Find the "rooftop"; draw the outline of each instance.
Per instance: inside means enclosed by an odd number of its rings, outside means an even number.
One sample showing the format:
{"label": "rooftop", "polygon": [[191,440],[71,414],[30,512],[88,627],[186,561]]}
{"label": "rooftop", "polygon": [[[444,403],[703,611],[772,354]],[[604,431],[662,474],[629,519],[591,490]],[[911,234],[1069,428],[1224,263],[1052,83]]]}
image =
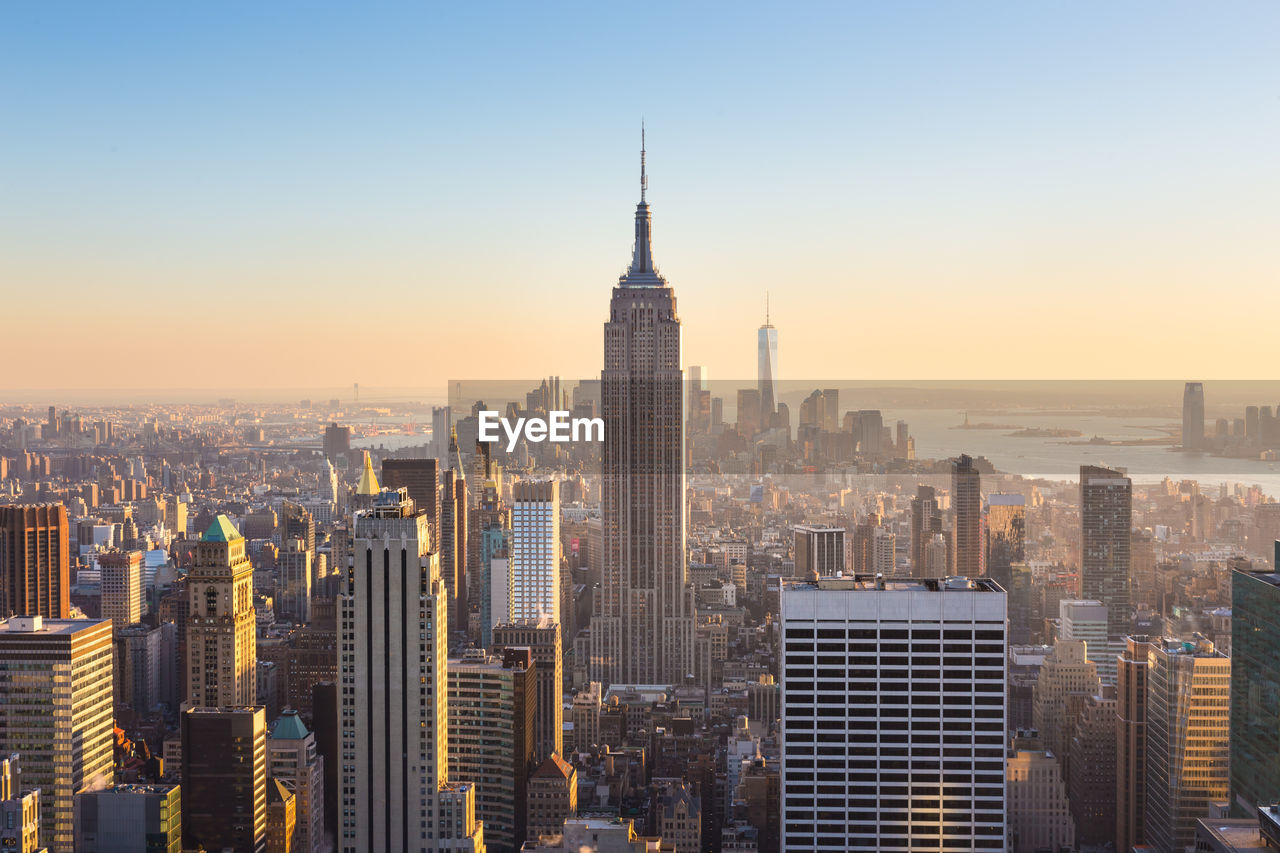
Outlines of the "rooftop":
{"label": "rooftop", "polygon": [[277,723],[270,736],[274,740],[303,740],[310,734],[298,715],[297,711],[290,710],[284,712]]}
{"label": "rooftop", "polygon": [[230,542],[234,540],[243,538],[240,533],[225,515],[219,513],[203,536],[201,542]]}
{"label": "rooftop", "polygon": [[843,590],[931,592],[960,591],[1004,592],[995,582],[987,578],[972,579],[961,577],[933,578],[887,578],[877,575],[838,575],[821,577],[814,581],[782,579],[782,585],[789,590],[806,590],[839,591]]}

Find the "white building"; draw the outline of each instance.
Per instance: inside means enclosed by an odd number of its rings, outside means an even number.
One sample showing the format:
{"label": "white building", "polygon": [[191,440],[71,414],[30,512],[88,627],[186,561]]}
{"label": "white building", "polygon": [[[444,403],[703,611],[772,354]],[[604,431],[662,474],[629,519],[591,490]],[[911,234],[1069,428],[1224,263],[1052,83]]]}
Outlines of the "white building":
{"label": "white building", "polygon": [[475,822],[474,791],[470,786],[447,787],[447,592],[441,579],[437,554],[429,550],[428,522],[424,515],[412,515],[414,505],[403,489],[371,496],[372,507],[356,515],[351,565],[340,601],[340,705],[341,797],[338,848],[345,853],[370,850],[427,851],[483,851],[482,828]]}
{"label": "white building", "polygon": [[511,546],[510,557],[512,598],[510,604],[512,621],[548,617],[556,621],[560,619],[560,559],[561,553],[558,481],[553,480],[516,482],[513,487],[513,503],[511,513]]}
{"label": "white building", "polygon": [[971,851],[1005,850],[1005,745],[1006,596],[994,582],[959,578],[899,580],[861,576],[785,582],[781,590],[782,664],[782,850],[920,851],[960,848]]}
{"label": "white building", "polygon": [[1108,642],[1108,608],[1097,600],[1061,600],[1059,604],[1060,632],[1061,639],[1085,641],[1088,660],[1095,663],[1099,678],[1104,685],[1115,685],[1117,676],[1117,656],[1123,652],[1123,642],[1118,649]]}

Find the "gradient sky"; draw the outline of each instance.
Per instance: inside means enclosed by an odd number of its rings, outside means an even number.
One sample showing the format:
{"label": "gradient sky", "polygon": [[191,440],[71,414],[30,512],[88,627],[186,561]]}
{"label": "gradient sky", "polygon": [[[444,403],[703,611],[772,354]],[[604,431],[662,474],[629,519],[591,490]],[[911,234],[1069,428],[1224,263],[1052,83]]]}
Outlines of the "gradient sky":
{"label": "gradient sky", "polygon": [[714,377],[754,376],[756,331],[770,290],[783,378],[1275,377],[1280,307],[1280,5],[1273,2],[681,4],[38,3],[0,3],[0,286],[5,296],[4,351],[27,356],[0,378],[0,388],[173,387],[210,388],[442,387],[447,378],[596,373],[610,288],[629,259],[641,116],[647,121],[656,258],[678,295],[686,364],[706,364]]}

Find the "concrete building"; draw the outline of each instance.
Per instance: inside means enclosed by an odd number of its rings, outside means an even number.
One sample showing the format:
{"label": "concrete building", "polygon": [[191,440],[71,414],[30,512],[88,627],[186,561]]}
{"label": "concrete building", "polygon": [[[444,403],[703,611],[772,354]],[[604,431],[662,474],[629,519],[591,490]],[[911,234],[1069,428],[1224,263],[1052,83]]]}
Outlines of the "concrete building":
{"label": "concrete building", "polygon": [[510,607],[512,620],[535,620],[545,618],[560,621],[561,553],[559,483],[554,480],[516,482],[512,491],[510,564],[512,597]]}
{"label": "concrete building", "polygon": [[266,742],[265,712],[262,707],[241,706],[220,708],[188,707],[181,715],[182,832],[184,848],[196,848],[199,844],[209,851],[229,848],[246,853],[264,853],[266,845],[267,799]]}
{"label": "concrete building", "polygon": [[277,621],[305,624],[311,622],[311,602],[314,552],[306,547],[306,542],[298,537],[283,540],[277,560],[277,587],[275,599],[275,612]]}
{"label": "concrete building", "polygon": [[145,593],[142,581],[143,552],[137,550],[108,552],[99,554],[97,559],[100,572],[102,618],[110,619],[117,630],[139,622],[143,615]]}
{"label": "concrete building", "polygon": [[1077,830],[1077,841],[1082,845],[1104,845],[1113,840],[1116,825],[1117,709],[1116,688],[1103,686],[1101,694],[1087,697],[1071,719],[1067,761],[1067,790]]}
{"label": "concrete building", "polygon": [[278,779],[268,780],[267,788],[266,853],[296,853],[297,805],[297,798],[291,789]]}
{"label": "concrete building", "polygon": [[16,753],[0,760],[0,849],[17,853],[37,853],[45,849],[40,844],[40,793],[38,789],[29,789],[22,783],[20,758]]}
{"label": "concrete building", "polygon": [[[945,838],[970,850],[1005,850],[1005,713],[1006,615],[1004,591],[984,579],[890,580],[864,577],[820,578],[816,583],[784,582],[780,598],[782,649],[782,850],[914,851],[922,841]],[[937,757],[944,748],[950,762],[964,762],[964,774],[947,772]],[[932,795],[914,795],[915,788],[932,790]],[[945,785],[945,800],[936,792]]]}
{"label": "concrete building", "polygon": [[953,540],[955,557],[954,574],[966,577],[976,577],[985,574],[983,563],[984,552],[982,503],[980,474],[969,456],[963,454],[951,462],[952,503],[954,522]]}
{"label": "concrete building", "polygon": [[529,777],[527,789],[527,814],[526,839],[536,842],[541,836],[562,834],[565,821],[576,817],[578,804],[578,782],[576,769],[557,755],[552,755],[543,761]]}
{"label": "concrete building", "polygon": [[1145,825],[1145,843],[1156,853],[1178,853],[1195,843],[1195,820],[1209,814],[1211,804],[1228,798],[1231,660],[1206,641],[1182,642],[1164,638],[1148,646],[1148,668],[1147,779]]}
{"label": "concrete building", "polygon": [[528,774],[534,769],[534,712],[536,705],[536,685],[531,652],[526,648],[507,648],[502,657],[486,656],[482,650],[470,650],[465,657],[448,661],[448,696],[449,778],[476,785],[476,817],[484,823],[486,847],[494,853],[514,853],[525,840]]}
{"label": "concrete building", "polygon": [[111,623],[107,621],[45,619],[39,616],[14,616],[0,623],[0,691],[6,700],[0,704],[0,755],[20,754],[23,787],[40,789],[41,842],[55,853],[71,853],[74,843],[74,795],[109,781],[113,773],[113,693]]}
{"label": "concrete building", "polygon": [[114,640],[114,681],[115,701],[119,704],[128,706],[140,712],[147,712],[155,708],[161,701],[161,692],[165,660],[164,629],[150,627],[144,624],[132,624],[121,627],[116,625]]}
{"label": "concrete building", "polygon": [[1046,751],[1033,731],[1015,736],[1006,763],[1006,791],[1011,853],[1038,853],[1043,850],[1075,849],[1076,826],[1070,810],[1066,786],[1057,757]]}
{"label": "concrete building", "polygon": [[69,528],[66,508],[62,504],[0,505],[0,617],[15,615],[39,615],[49,619],[64,619],[70,617]]}
{"label": "concrete building", "polygon": [[1130,579],[1132,494],[1132,481],[1121,472],[1094,466],[1082,466],[1080,474],[1080,494],[1082,533],[1081,586],[1082,598],[1101,602],[1108,611],[1108,638],[1120,642],[1130,633],[1131,625]]}
{"label": "concrete building", "polygon": [[1033,691],[1033,724],[1046,748],[1062,762],[1065,779],[1067,755],[1071,732],[1071,722],[1075,714],[1088,698],[1098,694],[1101,688],[1094,663],[1086,658],[1086,643],[1078,640],[1058,640],[1043,663]]}
{"label": "concrete building", "polygon": [[814,572],[820,577],[835,576],[837,572],[842,572],[846,569],[845,554],[845,537],[846,531],[842,528],[828,528],[812,526],[797,526],[793,529],[795,566],[794,577],[807,580]]}
{"label": "concrete building", "polygon": [[75,850],[79,853],[182,853],[182,805],[181,788],[174,784],[129,784],[77,794],[75,798]]}
{"label": "concrete building", "polygon": [[253,594],[253,566],[246,552],[246,540],[224,515],[218,515],[195,547],[195,555],[186,586],[189,603],[186,625],[188,704],[194,707],[225,707],[254,705],[257,701],[256,628]]}
{"label": "concrete building", "polygon": [[675,782],[668,786],[661,796],[657,825],[658,833],[664,848],[670,845],[671,853],[701,853],[701,821],[702,809],[700,799],[682,782]]}
{"label": "concrete building", "polygon": [[550,755],[563,755],[564,700],[563,656],[559,623],[548,617],[535,620],[528,620],[496,627],[493,632],[493,652],[499,655],[507,648],[526,647],[532,652],[537,688],[535,719],[535,760],[540,761]]}
{"label": "concrete building", "polygon": [[439,574],[439,557],[431,550],[426,515],[418,515],[405,489],[366,496],[368,508],[356,514],[352,557],[339,601],[339,656],[341,787],[338,848],[345,853],[363,853],[368,850],[427,851],[484,849],[483,832],[475,822],[474,789],[469,785],[448,786],[448,690],[447,681],[448,593]]}
{"label": "concrete building", "polygon": [[1108,639],[1109,621],[1107,608],[1099,601],[1065,599],[1059,602],[1060,638],[1064,640],[1079,640],[1085,642],[1087,658],[1094,663],[1102,685],[1114,686],[1116,682],[1116,657],[1123,649],[1122,645]]}
{"label": "concrete building", "polygon": [[1118,657],[1116,752],[1116,851],[1126,851],[1143,844],[1146,802],[1147,724],[1147,693],[1149,638],[1145,636],[1126,637],[1126,650]]}
{"label": "concrete building", "polygon": [[296,710],[286,710],[277,721],[266,742],[268,779],[286,783],[295,796],[296,830],[293,850],[297,853],[321,853],[324,849],[324,759],[318,752],[314,734],[308,731]]}

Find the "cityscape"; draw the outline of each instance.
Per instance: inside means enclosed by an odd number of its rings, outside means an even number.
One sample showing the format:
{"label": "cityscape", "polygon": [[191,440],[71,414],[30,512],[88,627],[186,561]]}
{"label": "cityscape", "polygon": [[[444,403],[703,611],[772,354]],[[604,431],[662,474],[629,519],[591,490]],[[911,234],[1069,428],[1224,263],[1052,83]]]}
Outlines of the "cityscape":
{"label": "cityscape", "polygon": [[[111,285],[109,251],[93,303],[42,292],[33,253],[47,209],[32,208],[0,273],[15,297],[0,396],[0,850],[24,853],[777,853],[835,851],[902,853],[1255,853],[1280,850],[1280,388],[1272,343],[1232,327],[1234,311],[1271,317],[1268,294],[1230,310],[1207,303],[1199,338],[1121,333],[1127,310],[1099,295],[1076,361],[1049,330],[1043,348],[977,328],[927,287],[901,287],[892,313],[794,276],[745,281],[704,327],[677,306],[699,283],[665,256],[669,202],[689,167],[661,171],[676,145],[637,110],[624,160],[585,155],[558,180],[608,188],[607,242],[630,250],[533,309],[510,291],[440,274],[413,297],[373,276],[339,295],[280,280],[276,289],[241,282],[169,304],[142,282],[159,269],[136,260],[137,283]],[[460,230],[450,259],[515,251],[556,221],[532,212],[531,232],[496,229],[479,248]],[[401,19],[380,9],[365,20],[319,11],[312,38],[354,38]],[[474,22],[458,10],[404,11],[406,29],[462,35]],[[83,35],[83,27],[16,4],[4,13],[21,32]],[[857,15],[889,34],[902,20],[860,5],[830,15]],[[153,49],[206,51],[213,36],[191,34]],[[1214,351],[1199,373],[1181,359],[1193,347]],[[938,372],[900,378],[924,351]],[[777,26],[822,30],[822,15]],[[605,251],[584,231],[582,259]],[[102,31],[144,20],[132,9]],[[1275,279],[1274,245],[1258,281]],[[136,317],[119,323],[118,291]],[[38,64],[25,41],[15,64]]]}

